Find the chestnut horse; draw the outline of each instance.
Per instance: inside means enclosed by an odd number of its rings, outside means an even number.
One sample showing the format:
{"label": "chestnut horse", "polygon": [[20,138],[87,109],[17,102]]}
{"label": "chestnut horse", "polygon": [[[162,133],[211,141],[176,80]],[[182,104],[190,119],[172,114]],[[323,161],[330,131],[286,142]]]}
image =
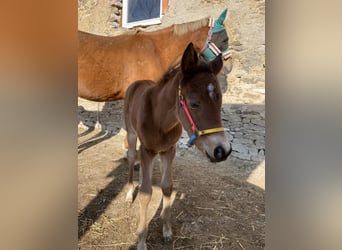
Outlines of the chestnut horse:
{"label": "chestnut horse", "polygon": [[219,49],[218,51],[226,52],[226,58],[230,58],[228,47],[228,36],[223,24],[227,12],[226,8],[211,27],[208,26],[210,22],[208,18],[193,22],[182,24],[178,24],[167,28],[152,32],[144,32],[138,31],[113,37],[100,36],[79,31],[78,68],[78,96],[93,101],[114,101],[124,98],[126,90],[131,83],[137,80],[148,79],[155,81],[159,80],[164,72],[179,64],[183,52],[187,44],[192,41],[196,50],[201,51],[204,56],[210,56],[211,51],[216,51],[215,46]]}
{"label": "chestnut horse", "polygon": [[[172,237],[170,218],[170,198],[172,191],[172,163],[175,156],[176,143],[182,134],[182,125],[190,136],[189,145],[195,144],[212,162],[224,161],[232,150],[230,142],[222,129],[221,116],[222,93],[216,76],[222,68],[223,64],[221,56],[217,56],[214,60],[208,63],[199,58],[191,42],[183,54],[181,61],[181,66],[166,73],[158,83],[148,80],[136,81],[128,88],[124,102],[124,115],[128,141],[129,189],[126,199],[132,202],[134,193],[133,178],[133,169],[136,158],[140,158],[140,166],[141,184],[139,192],[140,208],[140,220],[137,233],[139,237],[138,249],[145,249],[148,226],[146,220],[147,208],[151,198],[152,190],[151,180],[152,172],[152,161],[158,153],[161,160],[161,186],[163,194],[163,207],[161,215],[163,219],[163,236],[166,241],[170,241]],[[138,137],[140,141],[139,157],[137,157],[136,145]]]}

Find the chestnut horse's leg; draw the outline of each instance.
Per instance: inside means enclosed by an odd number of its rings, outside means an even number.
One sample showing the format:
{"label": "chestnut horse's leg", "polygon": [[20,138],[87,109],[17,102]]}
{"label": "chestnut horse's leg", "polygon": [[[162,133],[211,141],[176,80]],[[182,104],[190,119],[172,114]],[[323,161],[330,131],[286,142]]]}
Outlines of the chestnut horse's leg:
{"label": "chestnut horse's leg", "polygon": [[161,163],[161,169],[162,177],[161,184],[163,195],[163,208],[161,214],[161,216],[163,220],[163,235],[165,242],[171,242],[172,236],[171,222],[170,221],[171,216],[170,197],[172,193],[173,182],[172,179],[172,163],[175,156],[176,150],[175,146],[173,146],[169,151],[162,153],[160,153]]}
{"label": "chestnut horse's leg", "polygon": [[139,238],[139,240],[137,248],[138,250],[147,249],[146,245],[146,241],[148,230],[148,226],[146,221],[147,211],[148,206],[151,198],[152,192],[152,185],[151,181],[152,173],[152,161],[156,154],[148,150],[142,145],[140,147],[140,156],[141,164],[140,169],[142,177],[142,183],[139,191],[140,211],[140,219],[137,233]]}
{"label": "chestnut horse's leg", "polygon": [[126,135],[128,146],[127,156],[129,168],[129,178],[128,182],[129,186],[129,191],[127,192],[126,199],[127,202],[133,202],[134,187],[133,182],[133,178],[134,166],[136,158],[137,150],[136,152],[137,136],[135,133],[132,129],[127,129],[127,137]]}

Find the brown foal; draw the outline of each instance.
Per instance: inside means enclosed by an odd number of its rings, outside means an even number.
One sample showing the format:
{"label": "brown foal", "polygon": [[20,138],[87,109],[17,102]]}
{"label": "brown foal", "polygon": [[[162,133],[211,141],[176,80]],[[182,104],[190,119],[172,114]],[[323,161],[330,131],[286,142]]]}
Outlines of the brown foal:
{"label": "brown foal", "polygon": [[195,144],[197,148],[204,152],[211,161],[217,162],[225,160],[231,152],[230,142],[223,130],[221,120],[221,114],[222,96],[218,81],[216,76],[221,69],[223,64],[221,55],[209,63],[200,60],[191,42],[183,54],[181,61],[181,66],[166,73],[158,83],[148,80],[135,81],[128,89],[126,93],[124,108],[125,122],[127,133],[128,145],[129,181],[130,189],[127,194],[127,200],[132,202],[134,189],[133,182],[133,169],[137,154],[136,146],[138,137],[141,143],[139,152],[141,184],[139,191],[140,211],[140,220],[137,233],[139,238],[137,249],[146,249],[146,239],[148,231],[148,224],[146,220],[147,208],[151,198],[152,190],[152,161],[158,153],[161,160],[161,186],[163,194],[163,206],[161,214],[163,221],[163,236],[166,241],[170,241],[172,237],[170,218],[170,198],[172,191],[172,164],[176,150],[176,144],[182,133],[182,125],[191,137],[189,144]]}

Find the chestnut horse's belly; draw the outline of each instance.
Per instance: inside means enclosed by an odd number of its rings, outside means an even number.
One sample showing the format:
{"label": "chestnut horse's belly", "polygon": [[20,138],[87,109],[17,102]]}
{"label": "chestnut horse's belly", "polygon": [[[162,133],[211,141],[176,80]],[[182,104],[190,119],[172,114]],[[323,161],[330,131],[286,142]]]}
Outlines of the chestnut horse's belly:
{"label": "chestnut horse's belly", "polygon": [[132,62],[126,61],[125,64],[116,65],[111,67],[107,67],[112,63],[103,64],[104,66],[93,65],[88,63],[83,63],[79,62],[78,69],[78,96],[93,101],[116,101],[124,98],[128,87],[134,82],[138,80],[148,80],[157,81],[163,74],[164,70],[160,65],[156,64],[147,63],[147,61],[139,62]]}

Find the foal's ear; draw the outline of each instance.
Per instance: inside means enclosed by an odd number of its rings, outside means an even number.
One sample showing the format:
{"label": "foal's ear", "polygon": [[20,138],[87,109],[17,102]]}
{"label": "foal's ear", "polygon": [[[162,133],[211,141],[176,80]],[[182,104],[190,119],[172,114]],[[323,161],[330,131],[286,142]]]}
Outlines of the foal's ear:
{"label": "foal's ear", "polygon": [[181,68],[184,75],[187,75],[193,72],[196,67],[198,63],[198,56],[196,51],[193,46],[193,45],[192,41],[187,47],[183,54],[181,64]]}
{"label": "foal's ear", "polygon": [[211,70],[216,76],[219,73],[223,66],[223,63],[222,56],[220,53],[214,60],[209,63],[209,65],[211,69]]}

